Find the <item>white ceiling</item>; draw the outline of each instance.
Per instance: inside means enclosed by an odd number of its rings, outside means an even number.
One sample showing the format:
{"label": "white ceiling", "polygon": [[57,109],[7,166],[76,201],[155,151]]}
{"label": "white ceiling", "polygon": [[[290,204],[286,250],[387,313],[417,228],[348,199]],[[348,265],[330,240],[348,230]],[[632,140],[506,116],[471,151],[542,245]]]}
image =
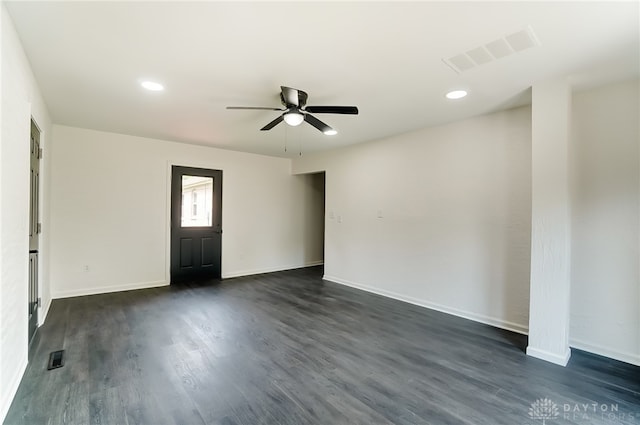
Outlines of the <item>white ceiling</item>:
{"label": "white ceiling", "polygon": [[[284,157],[376,139],[529,102],[528,88],[537,80],[566,75],[580,88],[639,76],[639,2],[279,2],[31,2],[5,1],[55,123]],[[337,136],[325,136],[308,124],[292,128],[282,123],[267,133],[258,130],[277,116],[278,112],[225,110],[226,106],[279,106],[280,84],[308,91],[310,105],[357,105],[361,111],[359,116],[317,115],[340,132]],[[457,74],[441,60],[521,30],[530,25],[541,45]],[[157,94],[143,90],[138,83],[144,77],[164,83],[166,90]],[[470,96],[458,101],[446,100],[444,94],[453,88],[466,88]]]}

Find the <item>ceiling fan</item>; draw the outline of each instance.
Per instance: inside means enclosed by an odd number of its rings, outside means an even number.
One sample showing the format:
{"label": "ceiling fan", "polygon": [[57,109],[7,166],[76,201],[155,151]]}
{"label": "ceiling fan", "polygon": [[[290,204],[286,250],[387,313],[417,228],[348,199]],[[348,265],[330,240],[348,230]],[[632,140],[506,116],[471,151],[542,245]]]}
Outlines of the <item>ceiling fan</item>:
{"label": "ceiling fan", "polygon": [[266,131],[271,129],[284,120],[288,124],[295,127],[305,121],[322,132],[327,135],[334,135],[338,132],[325,123],[311,115],[311,113],[348,114],[358,115],[358,108],[354,106],[306,106],[308,94],[304,91],[288,87],[281,86],[280,98],[284,108],[261,107],[238,107],[230,106],[225,109],[263,110],[284,111],[281,115],[263,127],[260,131]]}

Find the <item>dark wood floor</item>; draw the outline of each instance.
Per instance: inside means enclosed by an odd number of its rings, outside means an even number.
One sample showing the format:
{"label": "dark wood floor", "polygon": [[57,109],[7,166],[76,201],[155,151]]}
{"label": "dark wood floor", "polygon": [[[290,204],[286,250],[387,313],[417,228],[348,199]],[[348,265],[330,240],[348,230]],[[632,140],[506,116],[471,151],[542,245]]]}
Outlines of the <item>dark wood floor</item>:
{"label": "dark wood floor", "polygon": [[[56,300],[36,341],[35,352],[4,424],[8,425],[71,424],[186,424],[248,424],[471,424],[543,424],[542,419],[529,417],[531,404],[546,397],[558,406],[559,416],[547,420],[546,424],[640,424],[640,368],[574,350],[570,365],[565,369],[524,355],[524,336],[322,281],[320,267],[215,282]],[[49,372],[46,368],[49,351],[66,349],[66,366]],[[563,412],[566,404],[572,412]]]}

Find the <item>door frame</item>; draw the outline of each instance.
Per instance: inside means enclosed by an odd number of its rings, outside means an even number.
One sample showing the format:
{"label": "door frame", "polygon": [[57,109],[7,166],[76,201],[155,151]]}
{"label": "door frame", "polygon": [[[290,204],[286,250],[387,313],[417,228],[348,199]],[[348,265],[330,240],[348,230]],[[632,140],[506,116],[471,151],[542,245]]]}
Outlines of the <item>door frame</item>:
{"label": "door frame", "polygon": [[[48,304],[46,312],[42,300],[43,289],[42,280],[42,265],[44,261],[43,250],[42,230],[40,228],[43,224],[43,192],[44,157],[38,153],[38,175],[36,187],[37,193],[35,194],[37,207],[35,213],[35,217],[36,233],[38,241],[38,246],[35,251],[36,255],[35,274],[35,287],[37,300],[35,307],[35,328],[34,333],[29,339],[30,327],[30,322],[27,316],[27,338],[28,350],[30,355],[39,329],[44,324],[45,316],[48,311]],[[32,126],[38,131],[38,147],[41,152],[44,150],[44,132],[33,115],[30,115],[29,124],[29,147],[31,143]],[[31,221],[31,213],[33,197],[31,182],[29,182],[29,203],[28,216]],[[31,302],[31,269],[28,274],[27,285],[28,293],[27,300]],[[31,267],[32,250],[31,249],[31,240],[29,240],[28,262]],[[28,159],[31,161],[31,151]],[[29,167],[31,167],[31,162],[29,162]]]}
{"label": "door frame", "polygon": [[[214,163],[207,163],[195,161],[184,161],[168,160],[166,163],[166,185],[165,232],[166,236],[165,241],[165,282],[168,286],[171,281],[171,194],[172,172],[173,166],[218,170],[222,172],[224,177],[225,167],[219,165]],[[221,233],[221,278],[225,278],[224,245],[225,247],[225,233]],[[225,199],[226,193],[225,186],[225,180],[223,177],[222,186],[222,198],[221,219],[223,224],[225,221]]]}

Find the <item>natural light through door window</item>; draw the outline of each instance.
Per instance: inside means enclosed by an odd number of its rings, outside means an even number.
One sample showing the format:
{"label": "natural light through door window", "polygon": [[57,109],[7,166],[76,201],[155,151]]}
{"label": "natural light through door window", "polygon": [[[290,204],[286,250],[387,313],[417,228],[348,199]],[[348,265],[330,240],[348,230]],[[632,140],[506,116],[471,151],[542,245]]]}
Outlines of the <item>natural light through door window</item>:
{"label": "natural light through door window", "polygon": [[182,178],[182,191],[181,224],[182,227],[208,227],[212,225],[212,210],[213,188],[213,178],[207,177],[192,176],[184,175]]}

